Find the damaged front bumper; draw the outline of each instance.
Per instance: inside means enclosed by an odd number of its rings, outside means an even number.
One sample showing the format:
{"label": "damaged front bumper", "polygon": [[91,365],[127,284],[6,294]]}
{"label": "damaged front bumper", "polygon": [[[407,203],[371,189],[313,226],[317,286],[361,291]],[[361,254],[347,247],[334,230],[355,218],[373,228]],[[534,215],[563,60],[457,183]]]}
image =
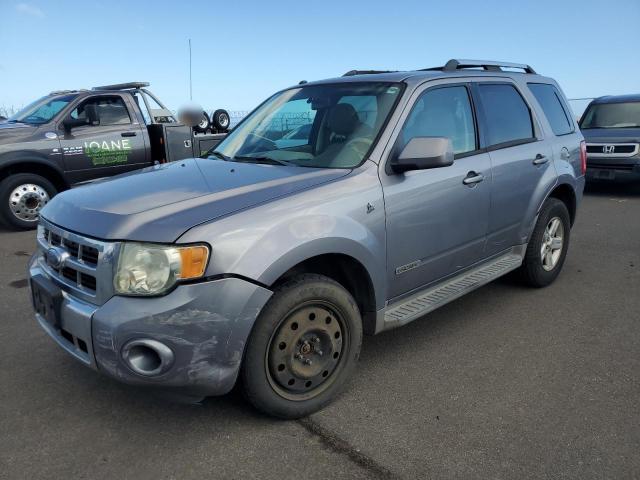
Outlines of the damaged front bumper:
{"label": "damaged front bumper", "polygon": [[[102,305],[97,306],[76,298],[62,289],[57,322],[53,323],[41,314],[36,312],[36,318],[44,330],[63,348],[81,362],[118,380],[131,384],[157,386],[192,395],[220,395],[228,392],[236,381],[246,342],[257,316],[272,294],[271,290],[238,278],[223,278],[217,280],[181,285],[166,296],[150,298],[114,296]],[[127,358],[132,346],[146,342],[151,345],[161,344],[169,348],[171,361],[155,374],[145,375],[136,372]],[[34,257],[30,265],[30,278],[34,281],[55,283]]]}

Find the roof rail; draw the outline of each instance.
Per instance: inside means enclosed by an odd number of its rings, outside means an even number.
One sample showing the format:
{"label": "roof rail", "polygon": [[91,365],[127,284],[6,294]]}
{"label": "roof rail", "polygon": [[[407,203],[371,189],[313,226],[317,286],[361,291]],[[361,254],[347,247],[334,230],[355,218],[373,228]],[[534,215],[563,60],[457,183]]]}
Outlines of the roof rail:
{"label": "roof rail", "polygon": [[481,60],[457,59],[451,59],[442,67],[436,67],[424,69],[425,70],[439,70],[449,72],[469,68],[481,68],[487,71],[503,71],[503,68],[521,69],[528,74],[536,74],[535,70],[530,65],[508,62],[491,61]]}
{"label": "roof rail", "polygon": [[356,75],[373,74],[393,73],[397,71],[394,71],[388,70],[384,71],[380,70],[350,70],[343,75],[343,77],[354,76]]}
{"label": "roof rail", "polygon": [[129,82],[127,83],[116,84],[110,85],[93,87],[92,90],[116,90],[135,89],[144,88],[150,86],[150,83],[146,82]]}

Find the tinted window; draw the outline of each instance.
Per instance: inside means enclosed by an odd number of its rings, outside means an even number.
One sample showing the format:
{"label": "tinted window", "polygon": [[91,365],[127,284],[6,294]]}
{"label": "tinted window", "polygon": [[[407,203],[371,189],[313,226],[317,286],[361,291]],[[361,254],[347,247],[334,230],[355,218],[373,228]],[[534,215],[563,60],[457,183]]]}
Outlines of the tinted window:
{"label": "tinted window", "polygon": [[573,126],[569,119],[570,117],[563,105],[559,93],[553,85],[545,84],[529,84],[530,89],[541,106],[550,124],[555,135],[562,135],[570,133],[574,130]]}
{"label": "tinted window", "polygon": [[404,146],[414,137],[446,137],[451,139],[454,153],[458,154],[472,151],[476,149],[476,137],[472,110],[467,89],[462,86],[439,88],[426,91],[416,102],[400,134]]}
{"label": "tinted window", "polygon": [[80,105],[72,112],[71,117],[81,119],[86,118],[85,106],[92,104],[96,106],[101,126],[130,124],[131,120],[129,116],[128,111],[121,97],[100,97],[87,100]]}
{"label": "tinted window", "polygon": [[640,102],[626,102],[624,103],[611,103],[591,104],[585,113],[581,121],[580,127],[584,129],[603,128],[636,128],[640,127]]}
{"label": "tinted window", "polygon": [[488,145],[490,146],[530,139],[534,137],[530,112],[524,100],[514,86],[506,84],[479,84],[479,91],[486,120],[487,136]]}

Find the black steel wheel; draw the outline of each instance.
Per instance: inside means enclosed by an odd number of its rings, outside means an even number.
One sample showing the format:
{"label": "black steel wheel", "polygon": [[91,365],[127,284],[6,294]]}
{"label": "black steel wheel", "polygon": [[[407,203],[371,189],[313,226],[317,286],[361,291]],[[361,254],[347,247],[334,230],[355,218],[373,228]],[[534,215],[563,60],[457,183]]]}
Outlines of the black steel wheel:
{"label": "black steel wheel", "polygon": [[299,418],[319,410],[337,395],[355,368],[362,340],[362,328],[360,315],[354,299],[341,285],[324,276],[307,274],[297,277],[278,288],[258,319],[249,340],[242,369],[242,381],[247,398],[259,409],[271,415],[283,418]]}

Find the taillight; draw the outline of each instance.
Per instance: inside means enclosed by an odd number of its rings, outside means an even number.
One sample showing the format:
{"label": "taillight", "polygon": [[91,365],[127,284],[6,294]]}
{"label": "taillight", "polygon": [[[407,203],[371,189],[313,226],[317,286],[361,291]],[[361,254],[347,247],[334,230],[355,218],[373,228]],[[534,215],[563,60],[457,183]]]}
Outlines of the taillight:
{"label": "taillight", "polygon": [[581,169],[582,175],[586,175],[587,161],[587,152],[586,141],[582,140],[580,144],[580,153]]}

